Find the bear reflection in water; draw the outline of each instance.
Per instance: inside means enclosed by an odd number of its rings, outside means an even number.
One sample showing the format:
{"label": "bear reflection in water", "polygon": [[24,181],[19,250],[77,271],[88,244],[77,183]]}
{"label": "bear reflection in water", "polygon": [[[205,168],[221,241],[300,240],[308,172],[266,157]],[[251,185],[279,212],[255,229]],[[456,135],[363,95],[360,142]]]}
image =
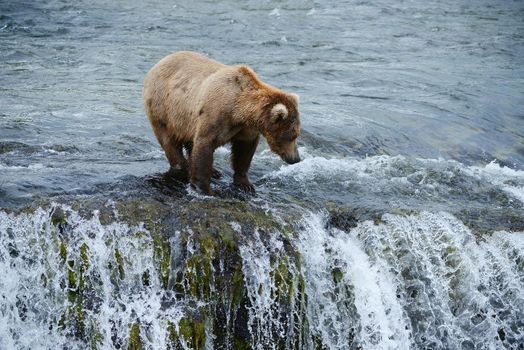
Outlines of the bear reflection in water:
{"label": "bear reflection in water", "polygon": [[206,195],[213,195],[210,187],[211,177],[220,177],[220,172],[213,168],[213,154],[215,149],[230,142],[232,155],[231,162],[234,173],[233,184],[242,190],[254,193],[254,187],[250,182],[247,174],[261,134],[265,137],[272,152],[278,154],[286,163],[293,164],[300,161],[296,141],[300,133],[300,124],[298,108],[298,96],[278,89],[259,80],[253,70],[244,65],[234,66],[225,65],[197,53],[184,51],[169,55],[157,63],[145,77],[143,93],[145,109],[157,138],[164,151],[172,169],[186,173],[195,189]]}

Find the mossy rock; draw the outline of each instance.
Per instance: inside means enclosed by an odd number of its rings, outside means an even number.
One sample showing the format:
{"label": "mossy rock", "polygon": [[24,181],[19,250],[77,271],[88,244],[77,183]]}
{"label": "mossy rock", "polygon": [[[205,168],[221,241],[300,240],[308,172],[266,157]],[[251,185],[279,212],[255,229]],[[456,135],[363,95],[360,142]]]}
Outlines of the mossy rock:
{"label": "mossy rock", "polygon": [[[150,243],[156,271],[145,271],[138,283],[145,287],[158,283],[167,295],[173,295],[187,310],[178,323],[171,322],[168,326],[170,348],[177,349],[181,348],[203,349],[208,335],[212,337],[215,348],[230,346],[236,349],[252,349],[253,340],[248,327],[250,302],[248,297],[240,247],[250,243],[257,234],[264,239],[276,234],[284,243],[284,257],[271,257],[271,264],[274,270],[271,275],[275,282],[275,301],[280,304],[273,318],[288,319],[286,327],[302,328],[302,323],[292,316],[292,299],[303,294],[303,281],[300,276],[299,256],[290,244],[295,232],[293,227],[252,203],[233,199],[198,199],[176,198],[168,202],[151,197],[142,199],[73,198],[55,198],[55,203],[38,203],[45,208],[51,207],[49,220],[56,243],[56,253],[63,266],[62,288],[67,291],[67,306],[56,322],[63,331],[86,344],[86,348],[95,349],[101,345],[102,337],[92,316],[98,314],[101,301],[100,291],[101,279],[90,267],[97,263],[91,260],[91,247],[76,238],[74,232],[76,214],[88,221],[95,216],[101,224],[109,227],[116,222],[136,228],[127,239],[146,237]],[[134,259],[123,250],[112,246],[109,250],[109,281],[113,286],[113,293],[120,293],[120,284],[129,278],[126,268]],[[113,345],[118,348],[139,349],[143,348],[148,325],[137,320],[129,325],[128,339],[122,339],[121,335],[112,336]],[[76,252],[70,245],[76,241]]]}

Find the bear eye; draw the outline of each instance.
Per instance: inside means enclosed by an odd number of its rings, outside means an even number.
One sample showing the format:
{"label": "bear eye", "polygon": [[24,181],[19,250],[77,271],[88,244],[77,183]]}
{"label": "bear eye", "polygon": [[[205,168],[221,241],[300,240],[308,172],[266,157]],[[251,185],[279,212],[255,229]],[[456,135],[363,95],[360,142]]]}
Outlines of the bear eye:
{"label": "bear eye", "polygon": [[282,135],[282,139],[286,141],[294,141],[297,137],[298,136],[291,132],[286,132],[286,133]]}

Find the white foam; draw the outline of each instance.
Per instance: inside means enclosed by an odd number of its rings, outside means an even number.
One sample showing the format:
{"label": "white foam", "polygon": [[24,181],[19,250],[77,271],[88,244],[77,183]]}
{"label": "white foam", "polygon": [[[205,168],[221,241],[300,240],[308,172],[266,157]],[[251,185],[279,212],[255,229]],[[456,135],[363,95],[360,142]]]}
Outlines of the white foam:
{"label": "white foam", "polygon": [[278,8],[274,8],[269,14],[269,16],[273,16],[278,17],[280,16],[280,9]]}
{"label": "white foam", "polygon": [[524,203],[524,186],[511,186],[505,185],[507,186],[502,186],[502,189],[523,203]]}
{"label": "white foam", "polygon": [[465,168],[464,171],[471,176],[485,180],[498,187],[507,193],[511,195],[523,203],[524,203],[524,171],[502,166],[495,161],[493,161],[485,166],[473,166]]}
{"label": "white foam", "polygon": [[[328,158],[310,154],[307,149],[301,149],[302,161],[292,165],[282,165],[276,170],[265,175],[265,179],[291,179],[307,187],[311,181],[328,182],[335,181],[339,184],[350,187],[354,182],[373,184],[371,190],[378,189],[390,183],[402,184],[405,191],[410,189],[412,179],[419,175],[418,185],[411,189],[416,194],[422,189],[438,192],[439,180],[428,179],[428,174],[433,170],[441,174],[445,178],[451,178],[461,173],[478,179],[495,186],[520,201],[524,203],[524,171],[517,170],[501,166],[494,161],[482,167],[476,166],[465,166],[457,161],[441,159],[408,158],[403,156],[377,156],[362,158],[345,157],[341,158]],[[265,151],[259,157],[268,160],[271,156],[269,151]],[[409,169],[406,173],[402,169]]]}
{"label": "white foam", "polygon": [[11,166],[0,163],[0,169],[11,170],[40,170],[49,167],[47,167],[40,163],[36,163],[30,164],[26,166]]}
{"label": "white foam", "polygon": [[160,149],[154,149],[154,150],[144,153],[138,156],[138,160],[144,161],[146,160],[163,159],[166,157],[165,156],[164,152]]}
{"label": "white foam", "polygon": [[231,227],[235,232],[240,233],[241,233],[241,225],[237,222],[232,221],[232,222],[229,223]]}
{"label": "white foam", "polygon": [[188,183],[186,186],[186,193],[190,196],[198,199],[205,200],[214,200],[215,197],[209,195],[203,194],[199,192],[192,187],[191,183]]}
{"label": "white foam", "polygon": [[524,171],[520,170],[513,169],[505,166],[502,166],[499,164],[494,160],[488,164],[484,167],[470,167],[473,168],[482,169],[487,173],[489,173],[495,175],[503,175],[510,178],[520,178],[524,179]]}
{"label": "white foam", "polygon": [[400,156],[393,157],[387,156],[378,156],[361,159],[357,158],[327,158],[320,156],[313,156],[303,151],[303,161],[292,165],[283,165],[277,170],[267,174],[265,178],[270,180],[287,179],[291,179],[303,187],[309,187],[311,182],[319,184],[327,184],[335,182],[338,188],[343,187],[350,188],[357,183],[370,188],[371,191],[379,191],[393,183],[398,183],[404,188],[409,188],[409,186],[402,186],[408,184],[406,174],[397,170],[407,163],[406,157]]}

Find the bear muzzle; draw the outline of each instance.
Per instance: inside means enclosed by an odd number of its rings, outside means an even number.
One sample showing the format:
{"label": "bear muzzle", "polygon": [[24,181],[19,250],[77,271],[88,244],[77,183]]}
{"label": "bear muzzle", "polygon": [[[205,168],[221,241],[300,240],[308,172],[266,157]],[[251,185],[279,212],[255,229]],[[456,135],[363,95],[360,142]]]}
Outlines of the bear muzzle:
{"label": "bear muzzle", "polygon": [[282,160],[289,164],[293,164],[297,163],[301,161],[298,150],[295,146],[294,151],[294,153],[290,155],[285,153],[281,155]]}

